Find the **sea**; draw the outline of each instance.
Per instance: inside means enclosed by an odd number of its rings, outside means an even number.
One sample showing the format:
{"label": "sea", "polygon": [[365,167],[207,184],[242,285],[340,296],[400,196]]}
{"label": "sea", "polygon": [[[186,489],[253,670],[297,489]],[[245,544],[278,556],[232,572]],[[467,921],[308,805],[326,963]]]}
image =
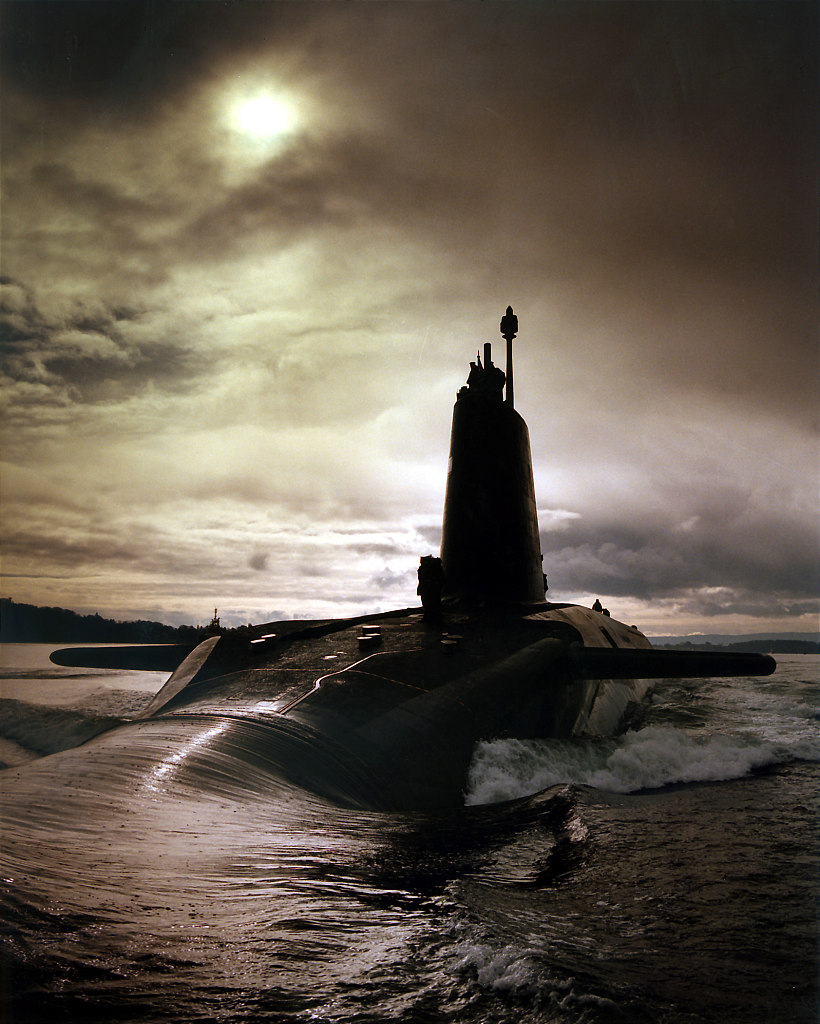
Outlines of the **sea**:
{"label": "sea", "polygon": [[212,749],[200,738],[182,746],[161,734],[128,755],[129,728],[113,734],[104,759],[89,737],[138,715],[165,680],[165,674],[60,668],[49,662],[47,644],[0,647],[0,784],[2,788],[0,899],[4,1020],[11,1024],[64,1022],[275,1022],[279,1024],[503,1024],[814,1024],[818,1019],[818,783],[820,779],[820,655],[781,655],[771,677],[659,681],[632,730],[617,738],[564,741],[490,740],[477,745],[462,808],[450,814],[391,814],[340,807],[305,792],[276,773],[274,761],[250,753],[239,743]]}

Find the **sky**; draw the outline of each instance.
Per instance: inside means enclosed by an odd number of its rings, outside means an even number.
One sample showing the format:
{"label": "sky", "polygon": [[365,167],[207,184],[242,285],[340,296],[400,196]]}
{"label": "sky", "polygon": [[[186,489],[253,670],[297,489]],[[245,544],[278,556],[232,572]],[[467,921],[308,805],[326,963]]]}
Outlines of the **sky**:
{"label": "sky", "polygon": [[2,126],[2,597],[115,617],[206,623],[217,606],[223,624],[366,613],[415,605],[419,556],[438,553],[453,402],[478,348],[488,341],[503,364],[499,321],[508,303],[516,310],[515,400],[530,430],[542,547],[552,600],[590,604],[598,596],[616,617],[654,634],[818,629],[818,77],[816,4],[797,2],[456,2],[5,2],[0,11],[3,41]]}

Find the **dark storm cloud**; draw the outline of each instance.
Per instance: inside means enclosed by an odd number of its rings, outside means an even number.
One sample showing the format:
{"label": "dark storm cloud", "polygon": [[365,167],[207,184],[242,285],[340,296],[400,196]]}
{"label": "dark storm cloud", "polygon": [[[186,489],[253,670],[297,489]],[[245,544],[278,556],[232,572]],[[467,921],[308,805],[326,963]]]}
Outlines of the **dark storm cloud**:
{"label": "dark storm cloud", "polygon": [[[145,230],[166,221],[178,207],[167,200],[160,200],[155,192],[150,198],[125,194],[124,190],[116,185],[79,177],[74,169],[58,163],[40,163],[33,168],[29,183],[38,203],[51,204],[53,209],[69,210],[75,226],[72,232],[84,237],[86,245],[78,247],[73,256],[75,273],[99,273],[100,266],[105,263],[128,275],[131,285],[157,283],[165,277],[167,266],[164,260],[158,258],[158,244],[145,239]],[[59,232],[49,227],[44,229],[55,240],[59,240]]]}
{"label": "dark storm cloud", "polygon": [[74,406],[125,399],[140,393],[148,386],[173,393],[189,389],[202,367],[183,343],[159,339],[128,340],[122,330],[139,323],[143,314],[135,309],[76,301],[59,318],[39,310],[31,291],[20,282],[7,277],[0,282],[0,376],[6,396],[5,422],[10,434],[5,437],[8,455],[17,449],[17,439],[11,428],[47,424],[57,412],[59,422],[64,422],[64,412]]}
{"label": "dark storm cloud", "polygon": [[628,524],[611,520],[579,519],[570,521],[561,533],[541,536],[548,574],[566,591],[634,597],[649,602],[686,595],[688,605],[699,604],[703,615],[726,610],[727,601],[706,596],[688,598],[689,593],[717,586],[748,601],[755,594],[755,607],[781,610],[794,605],[816,604],[817,581],[820,576],[820,560],[816,524],[810,522],[791,522],[786,530],[781,515],[763,513],[752,506],[733,516],[727,505],[719,518],[695,517],[683,525],[640,518]]}
{"label": "dark storm cloud", "polygon": [[[77,528],[77,535],[72,538],[66,536],[65,525],[55,526],[52,531],[38,523],[37,527],[29,530],[25,528],[7,530],[3,539],[4,555],[11,562],[18,557],[30,558],[36,556],[38,563],[55,571],[74,572],[86,575],[102,567],[119,569],[124,572],[136,559],[141,558],[141,548],[148,538],[143,531],[128,541],[105,531],[103,523],[95,523],[92,530],[81,531],[79,524],[74,524]],[[157,566],[164,564],[164,559],[157,559]],[[156,535],[151,540],[159,539]]]}
{"label": "dark storm cloud", "polygon": [[[132,245],[135,240],[129,226],[135,221],[141,222],[160,218],[169,212],[169,207],[159,205],[155,196],[151,201],[128,195],[110,183],[102,183],[79,178],[73,169],[57,163],[41,163],[33,169],[31,180],[41,198],[45,197],[52,198],[77,213],[96,228],[108,227],[126,245]],[[122,237],[123,231],[127,231],[126,237]]]}
{"label": "dark storm cloud", "polygon": [[[78,400],[87,403],[101,402],[127,398],[140,393],[148,384],[173,393],[187,393],[197,380],[196,363],[191,354],[180,347],[161,342],[147,342],[123,348],[124,360],[106,360],[82,353],[48,356],[43,360],[49,372],[69,386]],[[109,329],[106,336],[116,341],[116,331]]]}
{"label": "dark storm cloud", "polygon": [[385,566],[383,570],[372,577],[371,582],[372,586],[378,591],[384,591],[399,586],[404,586],[407,592],[412,592],[416,574],[415,572],[399,572],[392,570],[389,566]]}
{"label": "dark storm cloud", "polygon": [[380,543],[371,542],[369,543],[358,543],[353,545],[353,548],[359,557],[373,555],[387,559],[396,553],[396,548],[395,543],[386,542]]}
{"label": "dark storm cloud", "polygon": [[[97,577],[113,581],[131,578],[135,565],[160,587],[163,580],[170,579],[175,587],[186,589],[190,579],[210,578],[214,573],[242,575],[232,552],[218,551],[209,543],[207,532],[205,543],[188,537],[170,536],[162,523],[145,521],[137,515],[132,516],[125,531],[109,507],[100,506],[93,495],[87,495],[83,507],[72,508],[68,513],[54,503],[50,505],[36,500],[29,503],[26,523],[6,526],[3,541],[4,557],[10,565],[18,561],[48,568],[42,575],[71,579]],[[186,522],[188,532],[192,524]]]}
{"label": "dark storm cloud", "polygon": [[16,87],[37,95],[66,97],[115,105],[141,103],[135,112],[146,112],[145,99],[156,100],[183,87],[189,79],[209,70],[217,54],[238,49],[253,49],[268,43],[276,24],[291,21],[290,5],[212,3],[159,0],[83,0],[75,3],[62,0],[11,0],[3,5],[3,57],[6,73]]}
{"label": "dark storm cloud", "polygon": [[442,529],[440,524],[432,527],[420,527],[416,529],[421,542],[419,546],[421,552],[428,554],[435,554],[439,552],[441,544],[442,534]]}
{"label": "dark storm cloud", "polygon": [[[461,245],[472,232],[470,216],[489,198],[483,183],[451,177],[428,165],[417,166],[388,151],[376,140],[355,137],[342,140],[300,143],[291,152],[270,161],[251,180],[236,187],[220,191],[211,187],[202,212],[180,231],[177,241],[181,252],[203,258],[211,251],[220,259],[233,250],[253,250],[260,239],[281,248],[319,229],[330,230],[388,223],[401,228],[409,237],[439,233],[446,222],[460,225],[457,232]],[[339,251],[339,260],[346,258],[343,250]]]}
{"label": "dark storm cloud", "polygon": [[255,571],[259,572],[267,570],[268,555],[263,552],[254,552],[248,560],[248,566]]}
{"label": "dark storm cloud", "polygon": [[159,184],[148,193],[136,194],[111,180],[101,180],[102,169],[90,168],[84,162],[79,170],[60,162],[41,162],[18,168],[10,161],[5,173],[6,185],[14,200],[6,219],[5,234],[8,246],[24,250],[29,258],[37,255],[28,272],[37,275],[40,287],[51,278],[59,282],[74,280],[78,289],[93,280],[119,287],[121,291],[128,292],[158,284],[166,279],[170,265],[158,239],[149,237],[184,212],[184,205],[161,194]]}

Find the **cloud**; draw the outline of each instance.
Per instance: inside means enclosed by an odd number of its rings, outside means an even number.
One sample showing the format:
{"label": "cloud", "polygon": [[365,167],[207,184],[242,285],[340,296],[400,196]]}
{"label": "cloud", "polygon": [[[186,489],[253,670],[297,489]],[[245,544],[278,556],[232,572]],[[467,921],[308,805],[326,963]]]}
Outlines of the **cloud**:
{"label": "cloud", "polygon": [[731,607],[752,606],[762,615],[786,614],[792,606],[817,607],[816,589],[820,562],[816,529],[810,520],[794,524],[784,532],[781,517],[750,506],[732,513],[728,502],[723,517],[691,517],[683,530],[674,521],[652,522],[643,517],[631,522],[575,520],[560,536],[558,545],[551,534],[541,540],[551,581],[559,580],[562,592],[603,594],[637,599],[650,604],[661,599],[683,600],[689,609],[699,606],[701,614],[710,615]]}
{"label": "cloud", "polygon": [[141,315],[137,310],[76,301],[53,315],[40,310],[32,290],[17,282],[4,286],[4,300],[0,318],[0,334],[3,344],[0,364],[8,425],[30,431],[37,424],[53,423],[55,415],[64,424],[66,412],[90,404],[127,399],[147,389],[190,387],[201,368],[182,345],[143,335],[140,325]]}
{"label": "cloud", "polygon": [[256,551],[249,558],[248,564],[250,568],[258,572],[265,571],[267,568],[268,555],[263,552]]}
{"label": "cloud", "polygon": [[[811,598],[816,498],[816,84],[812,5],[348,5],[80,4],[9,4],[4,17],[4,242],[2,391],[8,408],[3,512],[12,542],[9,570],[30,600],[46,578],[70,606],[165,608],[176,617],[190,601],[246,617],[285,607],[323,615],[375,601],[406,603],[418,557],[439,547],[451,403],[476,347],[498,338],[497,317],[510,301],[520,316],[515,394],[531,434],[546,564],[553,593],[607,594],[636,614],[678,616],[802,615]],[[297,115],[292,133],[263,148],[235,133],[228,116],[236,97],[261,87],[285,96]]]}

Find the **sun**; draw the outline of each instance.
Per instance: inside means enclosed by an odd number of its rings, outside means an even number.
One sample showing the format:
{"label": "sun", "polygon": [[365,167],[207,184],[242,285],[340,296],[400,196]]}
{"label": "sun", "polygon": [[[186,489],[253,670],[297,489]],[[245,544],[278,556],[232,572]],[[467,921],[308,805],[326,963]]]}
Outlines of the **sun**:
{"label": "sun", "polygon": [[253,139],[260,141],[272,140],[288,133],[293,126],[294,116],[292,108],[283,100],[270,93],[264,92],[235,101],[231,110],[231,123],[234,130]]}

